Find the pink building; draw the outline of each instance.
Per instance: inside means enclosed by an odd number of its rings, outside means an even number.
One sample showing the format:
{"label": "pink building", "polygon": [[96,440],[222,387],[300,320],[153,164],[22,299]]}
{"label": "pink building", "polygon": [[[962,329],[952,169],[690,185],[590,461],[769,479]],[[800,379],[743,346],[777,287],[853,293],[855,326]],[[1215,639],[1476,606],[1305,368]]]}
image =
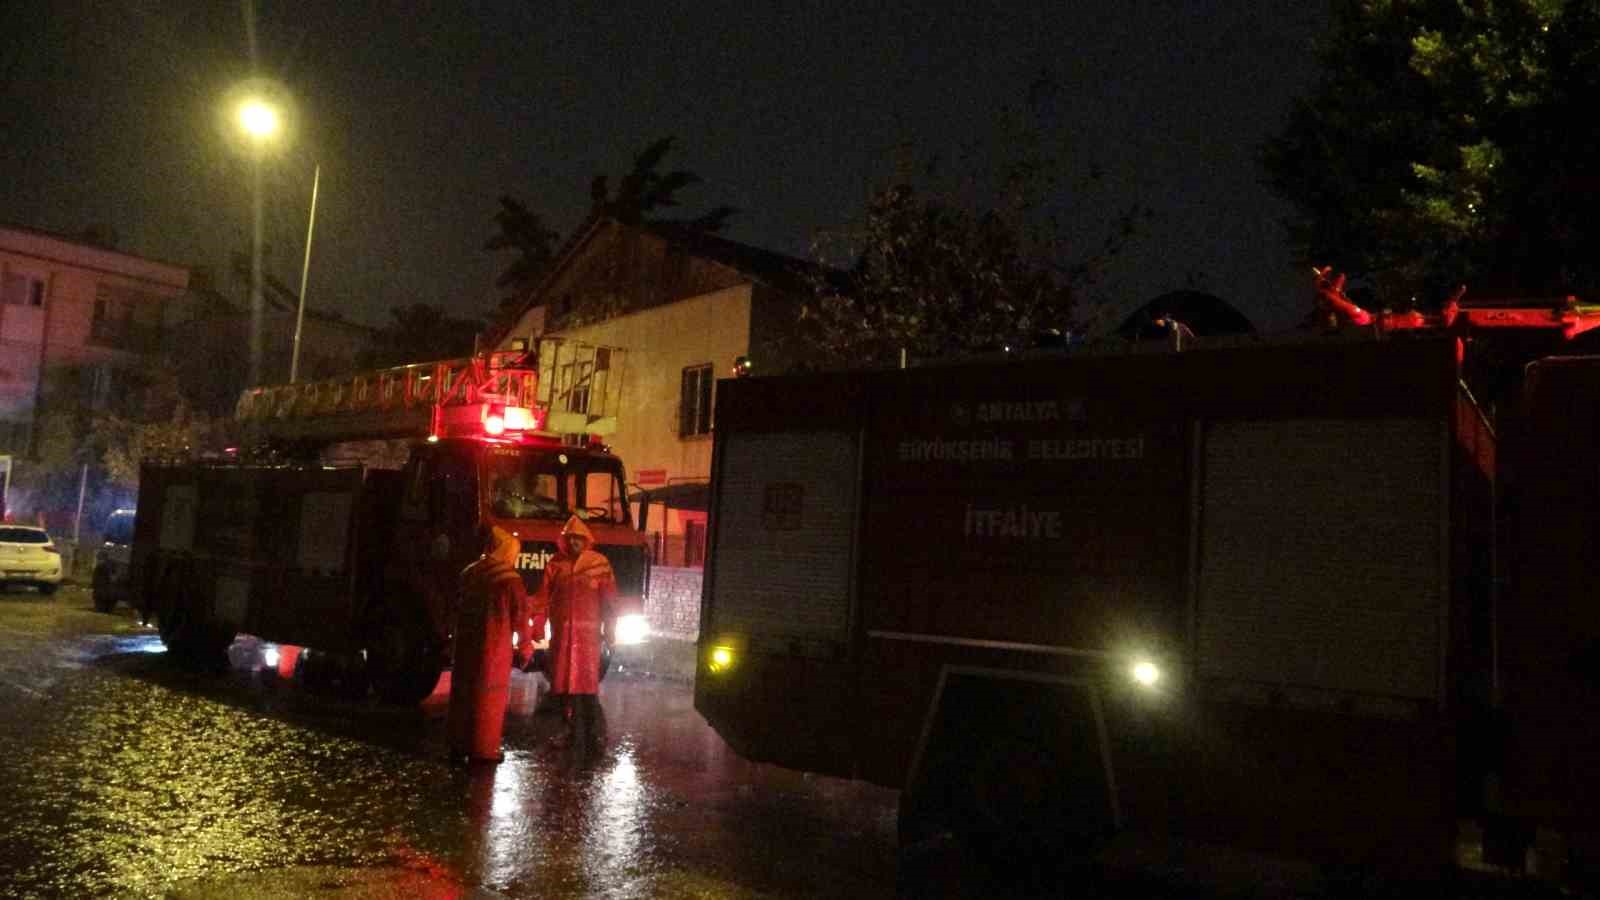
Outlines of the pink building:
{"label": "pink building", "polygon": [[0,453],[20,458],[31,453],[38,411],[47,403],[51,371],[74,367],[87,375],[77,381],[88,396],[77,398],[93,406],[107,402],[121,375],[158,354],[164,323],[170,321],[187,289],[191,272],[187,268],[93,245],[68,237],[23,227],[0,225]]}

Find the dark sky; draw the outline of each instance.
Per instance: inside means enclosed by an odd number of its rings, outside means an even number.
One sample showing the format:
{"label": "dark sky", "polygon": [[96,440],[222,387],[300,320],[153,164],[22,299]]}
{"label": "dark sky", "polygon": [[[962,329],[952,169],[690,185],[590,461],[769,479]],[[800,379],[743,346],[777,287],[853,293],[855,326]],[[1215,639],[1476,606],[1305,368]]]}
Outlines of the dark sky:
{"label": "dark sky", "polygon": [[695,3],[253,2],[161,2],[154,0],[9,0],[0,4],[0,221],[66,232],[100,222],[116,228],[127,251],[223,270],[230,251],[249,247],[249,168],[220,123],[221,97],[252,70],[252,33],[260,68],[293,91],[299,110],[296,139],[267,166],[269,270],[289,284],[298,280],[313,166],[322,172],[309,302],[378,325],[395,304],[428,301],[475,313],[491,306],[493,276],[508,260],[483,251],[500,193],[510,192],[566,232],[586,213],[591,175],[626,170],[633,153],[657,136],[678,136],[669,166],[692,169],[706,181],[684,195],[688,212],[723,203],[741,208],[727,236],[802,257],[814,232],[858,215],[869,187],[888,173],[898,146],[951,156],[966,139],[995,145],[999,106],[1018,103],[1043,71],[1060,85],[1044,112],[1052,137],[1067,142],[1076,173],[1096,163],[1106,171],[1098,190],[1060,199],[1086,233],[1130,202],[1152,207],[1156,217],[1094,295],[1125,310],[1168,290],[1195,285],[1229,299],[1265,328],[1286,327],[1309,305],[1308,279],[1291,265],[1279,221],[1288,211],[1259,187],[1254,150],[1313,76],[1307,49],[1326,19],[1322,3],[1209,3],[1139,0],[1021,3]]}

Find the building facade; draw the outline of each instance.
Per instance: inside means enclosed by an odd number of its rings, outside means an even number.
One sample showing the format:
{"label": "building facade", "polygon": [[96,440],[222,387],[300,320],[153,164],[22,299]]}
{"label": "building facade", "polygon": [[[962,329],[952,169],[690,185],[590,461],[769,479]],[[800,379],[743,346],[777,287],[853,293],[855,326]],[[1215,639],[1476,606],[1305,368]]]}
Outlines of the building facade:
{"label": "building facade", "polygon": [[617,432],[607,440],[627,466],[631,497],[654,541],[658,565],[693,568],[704,564],[706,531],[705,495],[710,473],[716,379],[731,377],[739,360],[752,361],[765,372],[782,369],[783,337],[792,327],[809,268],[805,262],[705,234],[664,226],[629,226],[604,217],[590,221],[566,246],[552,271],[529,297],[522,313],[495,344],[504,349],[516,338],[553,336],[626,350]]}
{"label": "building facade", "polygon": [[75,399],[92,407],[108,402],[123,376],[153,359],[159,352],[165,327],[178,310],[188,286],[191,271],[184,267],[95,246],[55,234],[14,226],[0,226],[0,453],[20,457],[31,453],[39,411],[49,402],[53,372],[71,369],[80,373],[69,388],[85,394]]}

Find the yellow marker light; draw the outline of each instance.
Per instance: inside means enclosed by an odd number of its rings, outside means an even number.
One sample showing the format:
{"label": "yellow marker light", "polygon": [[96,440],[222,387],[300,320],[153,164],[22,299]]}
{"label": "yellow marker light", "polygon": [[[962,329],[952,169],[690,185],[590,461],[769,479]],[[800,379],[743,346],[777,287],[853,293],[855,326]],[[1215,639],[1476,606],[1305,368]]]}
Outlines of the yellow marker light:
{"label": "yellow marker light", "polygon": [[1147,660],[1141,660],[1132,667],[1130,674],[1135,681],[1145,687],[1152,687],[1159,682],[1161,675],[1160,669],[1153,663]]}
{"label": "yellow marker light", "polygon": [[709,670],[714,673],[723,671],[732,666],[734,655],[732,649],[725,646],[717,646],[712,648],[709,654]]}

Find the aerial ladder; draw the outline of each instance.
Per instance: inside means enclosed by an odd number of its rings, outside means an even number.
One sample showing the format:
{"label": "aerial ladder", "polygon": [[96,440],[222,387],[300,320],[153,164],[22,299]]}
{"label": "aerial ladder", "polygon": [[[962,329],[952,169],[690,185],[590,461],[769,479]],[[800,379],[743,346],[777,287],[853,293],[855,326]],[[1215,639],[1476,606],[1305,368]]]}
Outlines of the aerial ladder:
{"label": "aerial ladder", "polygon": [[246,388],[235,407],[235,419],[264,439],[309,442],[429,438],[509,432],[560,439],[604,437],[616,431],[625,354],[623,349],[549,337],[536,339],[531,347],[519,340],[512,349],[491,351],[470,357],[379,368],[323,380]]}

